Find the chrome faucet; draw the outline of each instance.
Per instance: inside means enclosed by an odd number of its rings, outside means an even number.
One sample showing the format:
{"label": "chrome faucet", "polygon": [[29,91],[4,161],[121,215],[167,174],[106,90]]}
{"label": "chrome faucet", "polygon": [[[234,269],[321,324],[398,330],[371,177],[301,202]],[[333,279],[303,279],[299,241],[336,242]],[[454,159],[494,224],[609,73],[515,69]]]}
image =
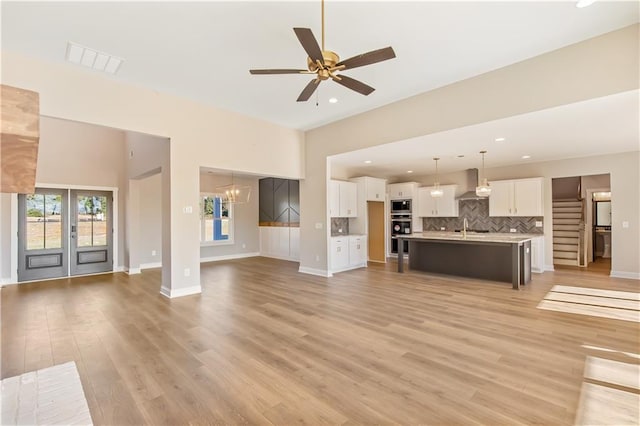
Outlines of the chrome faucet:
{"label": "chrome faucet", "polygon": [[463,239],[466,239],[467,235],[467,233],[468,221],[466,217],[464,218],[463,219]]}

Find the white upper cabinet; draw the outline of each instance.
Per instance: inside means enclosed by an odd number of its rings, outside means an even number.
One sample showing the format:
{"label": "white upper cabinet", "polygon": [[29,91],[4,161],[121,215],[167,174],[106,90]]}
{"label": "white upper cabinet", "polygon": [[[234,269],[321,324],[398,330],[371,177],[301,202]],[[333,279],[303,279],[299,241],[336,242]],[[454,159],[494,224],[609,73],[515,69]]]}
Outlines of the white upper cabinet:
{"label": "white upper cabinet", "polygon": [[458,217],[459,213],[458,206],[458,201],[455,196],[457,185],[441,185],[440,187],[443,191],[443,196],[439,198],[433,198],[430,193],[433,187],[423,187],[418,189],[418,217]]}
{"label": "white upper cabinet", "polygon": [[418,184],[415,182],[408,182],[404,183],[400,183],[392,184],[387,185],[387,191],[389,195],[390,200],[405,199],[412,199],[417,196],[416,191],[417,193]]}
{"label": "white upper cabinet", "polygon": [[514,212],[516,216],[544,216],[543,201],[543,178],[534,178],[532,179],[522,179],[514,181]]}
{"label": "white upper cabinet", "polygon": [[341,181],[339,190],[340,194],[340,217],[357,217],[357,184],[350,182],[345,182]]}
{"label": "white upper cabinet", "polygon": [[383,202],[385,201],[386,187],[386,180],[378,178],[366,176],[351,178],[350,181],[356,183],[358,186],[358,194],[361,201],[376,201]]}
{"label": "white upper cabinet", "polygon": [[366,201],[378,201],[385,202],[386,184],[386,180],[377,178],[365,177]]}
{"label": "white upper cabinet", "polygon": [[492,190],[489,200],[489,216],[544,216],[543,199],[543,178],[530,178],[524,179],[497,181],[490,182],[490,186]]}
{"label": "white upper cabinet", "polygon": [[340,186],[339,181],[331,180],[329,186],[329,203],[330,217],[339,217],[340,209]]}
{"label": "white upper cabinet", "polygon": [[330,217],[357,217],[357,186],[355,183],[335,180],[331,180],[329,187],[329,203]]}

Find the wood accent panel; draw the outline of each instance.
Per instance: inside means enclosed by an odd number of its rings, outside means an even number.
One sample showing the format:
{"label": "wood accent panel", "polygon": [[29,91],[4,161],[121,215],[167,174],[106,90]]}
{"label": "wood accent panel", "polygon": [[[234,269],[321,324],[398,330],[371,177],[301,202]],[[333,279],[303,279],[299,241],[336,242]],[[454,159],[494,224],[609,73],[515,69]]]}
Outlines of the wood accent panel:
{"label": "wood accent panel", "polygon": [[160,295],[161,269],[151,269],[135,276],[117,273],[3,287],[2,291],[2,378],[75,360],[95,425],[186,424],[351,424],[516,425],[524,424],[573,425],[576,421],[587,359],[594,352],[583,345],[611,350],[595,356],[623,358],[625,352],[637,353],[640,330],[637,323],[537,309],[538,304],[555,284],[638,292],[638,281],[612,278],[582,271],[558,271],[535,275],[533,281],[517,293],[496,282],[442,277],[411,271],[399,276],[395,262],[375,264],[328,278],[297,273],[298,263],[259,257],[202,264],[201,272],[203,294],[170,300]]}
{"label": "wood accent panel", "polygon": [[274,227],[299,227],[299,222],[294,223],[278,222],[259,222],[259,226]]}
{"label": "wood accent panel", "polygon": [[375,202],[369,201],[367,202],[368,216],[368,251],[369,261],[378,262],[386,262],[385,245],[385,221],[384,202]]}
{"label": "wood accent panel", "polygon": [[11,193],[33,193],[35,189],[36,172],[39,138],[39,95],[35,92],[0,84],[1,109],[0,122],[0,192]]}

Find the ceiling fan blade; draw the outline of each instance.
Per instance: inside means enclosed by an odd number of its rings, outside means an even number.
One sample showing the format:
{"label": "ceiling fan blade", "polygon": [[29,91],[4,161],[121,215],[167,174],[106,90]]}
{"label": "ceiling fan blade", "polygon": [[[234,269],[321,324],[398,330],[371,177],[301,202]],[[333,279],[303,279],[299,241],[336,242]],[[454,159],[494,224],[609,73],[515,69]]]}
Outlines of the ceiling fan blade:
{"label": "ceiling fan blade", "polygon": [[323,57],[322,52],[315,37],[310,29],[306,28],[294,28],[294,31],[304,49],[310,58],[315,62],[320,61],[320,63],[324,65],[324,61]]}
{"label": "ceiling fan blade", "polygon": [[359,93],[366,96],[373,92],[376,89],[363,83],[359,81],[349,77],[342,74],[336,77],[332,77],[335,82]]}
{"label": "ceiling fan blade", "polygon": [[297,100],[297,102],[303,102],[308,100],[315,91],[317,88],[320,82],[321,81],[317,79],[313,79],[310,83],[308,83],[299,96]]}
{"label": "ceiling fan blade", "polygon": [[307,70],[289,69],[251,69],[253,70],[249,70],[250,74],[256,75],[271,74],[300,74],[309,73],[309,71]]}
{"label": "ceiling fan blade", "polygon": [[391,59],[396,57],[395,53],[392,47],[388,47],[380,49],[361,54],[337,63],[335,67],[345,66],[341,69],[350,69],[367,65]]}

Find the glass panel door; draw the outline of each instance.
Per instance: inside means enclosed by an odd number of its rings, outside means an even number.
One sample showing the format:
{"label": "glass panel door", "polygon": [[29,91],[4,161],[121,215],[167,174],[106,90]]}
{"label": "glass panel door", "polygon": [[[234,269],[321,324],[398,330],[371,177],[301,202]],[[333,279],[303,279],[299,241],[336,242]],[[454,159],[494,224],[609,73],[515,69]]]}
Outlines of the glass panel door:
{"label": "glass panel door", "polygon": [[18,231],[18,281],[35,280],[68,276],[67,233],[68,218],[67,205],[68,205],[67,190],[37,188],[34,194],[18,194],[18,212],[19,216]]}
{"label": "glass panel door", "polygon": [[71,246],[71,275],[94,273],[111,271],[113,269],[112,262],[113,253],[112,246],[113,242],[112,221],[113,214],[112,209],[112,192],[71,190],[71,224],[70,228]]}

